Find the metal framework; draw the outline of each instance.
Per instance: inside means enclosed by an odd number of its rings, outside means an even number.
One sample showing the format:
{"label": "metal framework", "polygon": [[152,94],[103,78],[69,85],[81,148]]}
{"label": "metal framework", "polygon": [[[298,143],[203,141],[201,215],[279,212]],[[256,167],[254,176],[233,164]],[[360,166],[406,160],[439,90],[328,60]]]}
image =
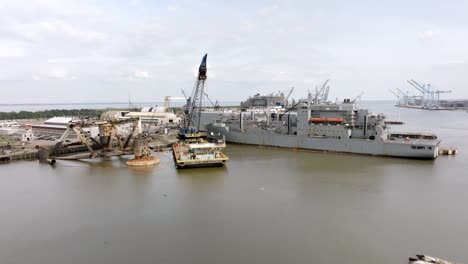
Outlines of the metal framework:
{"label": "metal framework", "polygon": [[203,105],[204,91],[205,82],[207,78],[207,54],[205,54],[203,58],[199,67],[198,76],[190,98],[189,99],[188,106],[186,112],[185,129],[194,128],[198,131],[200,128],[200,122],[201,110]]}

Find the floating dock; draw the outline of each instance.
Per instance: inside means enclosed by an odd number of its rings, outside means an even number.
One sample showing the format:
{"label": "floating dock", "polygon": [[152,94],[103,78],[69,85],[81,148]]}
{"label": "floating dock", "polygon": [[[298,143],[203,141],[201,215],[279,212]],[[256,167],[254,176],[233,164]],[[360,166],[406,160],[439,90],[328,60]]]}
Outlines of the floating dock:
{"label": "floating dock", "polygon": [[439,155],[456,155],[458,151],[456,148],[450,147],[439,147],[438,152]]}

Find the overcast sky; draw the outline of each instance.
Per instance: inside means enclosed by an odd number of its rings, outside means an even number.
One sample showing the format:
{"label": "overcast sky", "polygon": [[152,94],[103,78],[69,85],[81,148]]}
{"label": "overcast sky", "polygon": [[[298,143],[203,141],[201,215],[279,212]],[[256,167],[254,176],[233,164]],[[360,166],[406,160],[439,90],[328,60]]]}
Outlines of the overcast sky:
{"label": "overcast sky", "polygon": [[162,101],[165,95],[181,96],[180,89],[191,92],[195,79],[195,71],[204,53],[208,53],[208,70],[207,93],[221,101],[238,101],[256,93],[270,93],[295,87],[294,98],[304,97],[308,90],[330,78],[331,97],[352,97],[364,91],[363,99],[393,99],[388,89],[399,87],[405,90],[415,91],[405,81],[410,78],[430,84],[439,89],[454,91],[448,98],[468,98],[468,1],[409,1],[405,0],[381,1],[185,1],[150,1],[30,0],[26,1],[0,0],[0,104],[15,103],[127,102],[130,90],[132,102]]}

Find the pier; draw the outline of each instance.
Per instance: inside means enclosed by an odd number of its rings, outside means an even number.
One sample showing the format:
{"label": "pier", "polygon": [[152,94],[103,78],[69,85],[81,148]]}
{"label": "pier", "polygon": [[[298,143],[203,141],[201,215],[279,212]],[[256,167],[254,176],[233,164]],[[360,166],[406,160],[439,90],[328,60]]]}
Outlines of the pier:
{"label": "pier", "polygon": [[439,147],[438,152],[439,155],[456,155],[458,151],[457,148],[449,147]]}

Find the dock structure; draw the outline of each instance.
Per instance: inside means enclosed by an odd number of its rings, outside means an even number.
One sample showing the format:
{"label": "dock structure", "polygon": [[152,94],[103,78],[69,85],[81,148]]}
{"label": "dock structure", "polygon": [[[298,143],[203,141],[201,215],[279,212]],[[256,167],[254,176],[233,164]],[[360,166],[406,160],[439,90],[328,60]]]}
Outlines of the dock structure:
{"label": "dock structure", "polygon": [[416,257],[410,257],[408,261],[409,264],[456,264],[455,262],[444,260],[439,258],[433,257],[426,255],[417,254]]}
{"label": "dock structure", "polygon": [[450,147],[439,147],[438,152],[439,155],[456,155],[458,151],[456,148]]}

